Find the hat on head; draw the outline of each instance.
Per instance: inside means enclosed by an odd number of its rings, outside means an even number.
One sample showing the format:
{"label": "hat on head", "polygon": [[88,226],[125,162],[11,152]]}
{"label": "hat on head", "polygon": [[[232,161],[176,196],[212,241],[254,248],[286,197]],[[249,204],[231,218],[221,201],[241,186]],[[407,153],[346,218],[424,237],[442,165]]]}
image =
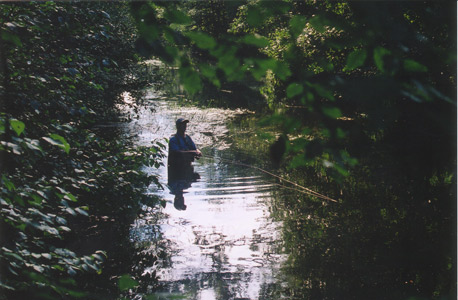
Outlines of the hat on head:
{"label": "hat on head", "polygon": [[178,125],[184,123],[189,123],[189,120],[182,118],[180,118],[176,120],[176,125]]}

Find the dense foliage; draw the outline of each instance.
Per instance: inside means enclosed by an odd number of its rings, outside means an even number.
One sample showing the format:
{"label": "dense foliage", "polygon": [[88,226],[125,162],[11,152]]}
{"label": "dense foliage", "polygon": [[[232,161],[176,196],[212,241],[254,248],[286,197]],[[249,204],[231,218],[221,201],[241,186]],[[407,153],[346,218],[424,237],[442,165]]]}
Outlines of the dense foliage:
{"label": "dense foliage", "polygon": [[[142,71],[133,44],[136,34],[127,5],[122,3],[63,3],[42,2],[38,3],[1,3],[0,8],[1,27],[0,74],[1,89],[0,116],[0,143],[1,201],[0,227],[1,299],[59,299],[104,297],[113,299],[118,292],[116,276],[133,272],[126,260],[134,254],[128,250],[128,227],[140,202],[156,201],[144,195],[143,191],[155,178],[147,176],[140,171],[143,165],[158,165],[162,156],[162,149],[159,145],[148,148],[134,148],[129,141],[119,140],[116,129],[99,126],[120,121],[116,104],[124,103],[122,92],[140,90],[145,84],[138,72]],[[126,290],[124,282],[131,280],[126,274],[119,282],[121,290]],[[96,274],[104,273],[109,273],[93,280]],[[117,255],[125,255],[123,260],[116,260]]]}
{"label": "dense foliage", "polygon": [[[447,2],[273,1],[238,1],[159,2],[131,4],[140,36],[136,46],[139,52],[148,57],[154,56],[177,68],[180,82],[190,97],[204,105],[243,106],[270,113],[264,124],[280,128],[276,134],[261,133],[263,143],[271,143],[271,161],[288,168],[286,175],[323,190],[340,200],[340,205],[309,204],[307,197],[292,203],[279,203],[279,217],[285,221],[285,236],[291,256],[289,273],[294,287],[289,293],[293,299],[314,298],[364,297],[405,299],[412,296],[429,298],[452,297],[456,294],[456,78],[456,4]],[[364,278],[368,274],[374,274],[374,278]]]}
{"label": "dense foliage", "polygon": [[[426,156],[444,149],[453,151],[455,92],[456,83],[454,46],[457,38],[453,33],[453,15],[447,3],[422,4],[416,3],[362,3],[263,1],[236,2],[210,1],[209,2],[137,3],[131,5],[141,36],[137,43],[139,52],[149,57],[153,55],[179,68],[179,75],[184,88],[199,99],[231,106],[253,106],[261,101],[275,113],[270,121],[280,123],[285,137],[291,137],[286,150],[293,156],[292,167],[303,166],[318,161],[344,175],[347,167],[356,163],[340,145],[382,139],[411,144],[411,139],[420,146],[440,138],[436,148],[422,154]],[[428,26],[440,17],[442,26]]]}
{"label": "dense foliage", "polygon": [[[280,196],[273,215],[284,222],[286,251],[291,255],[286,272],[291,281],[280,295],[293,299],[314,298],[386,298],[405,299],[409,297],[442,298],[456,295],[456,227],[456,60],[455,3],[396,1],[381,2],[289,1],[167,1],[119,3],[2,3],[0,7],[0,142],[1,183],[0,250],[2,299],[47,298],[55,299],[116,297],[118,290],[112,283],[118,282],[120,291],[126,291],[138,284],[140,273],[134,280],[127,273],[140,272],[141,267],[122,264],[131,254],[127,231],[139,202],[156,202],[142,193],[145,186],[158,178],[147,178],[140,170],[143,165],[159,166],[163,146],[136,149],[127,141],[117,141],[117,131],[100,125],[119,122],[117,105],[124,104],[121,92],[137,90],[143,86],[136,52],[148,58],[158,58],[170,66],[169,72],[178,78],[187,96],[203,104],[250,108],[269,114],[263,124],[276,127],[276,131],[261,133],[262,143],[249,139],[258,146],[270,144],[271,159],[283,172],[303,185],[326,191],[340,203],[329,205],[302,195],[291,201]],[[152,265],[156,257],[149,255],[138,263]],[[114,275],[97,285],[95,279],[106,274]]]}

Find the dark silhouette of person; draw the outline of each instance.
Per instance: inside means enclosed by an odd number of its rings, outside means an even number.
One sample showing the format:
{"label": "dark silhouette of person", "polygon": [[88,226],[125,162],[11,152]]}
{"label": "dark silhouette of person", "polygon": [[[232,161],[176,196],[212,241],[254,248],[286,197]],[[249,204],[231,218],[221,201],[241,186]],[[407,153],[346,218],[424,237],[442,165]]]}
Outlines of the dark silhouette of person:
{"label": "dark silhouette of person", "polygon": [[185,189],[189,188],[193,182],[200,178],[200,175],[194,171],[192,164],[195,158],[199,159],[202,155],[192,140],[185,132],[189,121],[183,118],[176,119],[177,132],[170,138],[169,143],[168,170],[168,184],[171,194],[175,195],[174,202],[174,207],[179,210],[184,210],[187,208],[183,194]]}
{"label": "dark silhouette of person", "polygon": [[177,132],[170,138],[169,142],[169,146],[168,167],[182,167],[190,165],[194,160],[195,158],[199,158],[203,155],[197,148],[190,136],[185,133],[189,120],[182,118],[176,119],[176,126]]}

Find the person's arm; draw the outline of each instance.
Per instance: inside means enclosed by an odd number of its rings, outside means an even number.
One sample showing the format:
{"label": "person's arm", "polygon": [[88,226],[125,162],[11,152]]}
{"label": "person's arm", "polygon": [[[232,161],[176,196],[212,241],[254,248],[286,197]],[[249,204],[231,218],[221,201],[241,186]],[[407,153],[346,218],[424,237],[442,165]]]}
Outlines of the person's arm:
{"label": "person's arm", "polygon": [[186,157],[193,157],[199,158],[203,155],[202,154],[200,150],[196,149],[197,150],[179,150],[175,152],[180,154]]}
{"label": "person's arm", "polygon": [[[169,144],[169,150],[172,155],[176,158],[180,157],[185,162],[192,162],[195,157],[199,158],[202,154],[201,153],[198,149],[190,150],[182,150],[181,148],[177,137],[174,137],[170,139]],[[189,146],[195,147],[195,144],[191,141],[192,144]]]}
{"label": "person's arm", "polygon": [[192,140],[190,136],[186,135],[186,143],[190,146],[191,150],[189,150],[196,158],[200,158],[202,155],[201,151],[198,149],[197,148],[195,144]]}

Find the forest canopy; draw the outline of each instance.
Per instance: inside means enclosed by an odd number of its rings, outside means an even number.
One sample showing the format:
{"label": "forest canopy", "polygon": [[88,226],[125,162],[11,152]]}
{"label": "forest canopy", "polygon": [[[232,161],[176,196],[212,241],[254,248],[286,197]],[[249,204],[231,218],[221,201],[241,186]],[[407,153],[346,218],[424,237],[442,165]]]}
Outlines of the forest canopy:
{"label": "forest canopy", "polygon": [[[143,172],[143,166],[162,167],[165,146],[159,142],[147,147],[134,146],[130,140],[121,140],[118,133],[105,130],[107,124],[130,121],[120,116],[119,105],[124,103],[123,92],[130,91],[136,105],[142,103],[142,90],[152,83],[146,80],[144,60],[157,59],[174,71],[185,98],[199,105],[250,109],[263,117],[260,126],[275,126],[277,132],[262,132],[262,142],[271,146],[271,167],[306,184],[324,186],[331,196],[339,199],[338,205],[328,206],[300,199],[294,203],[276,203],[285,227],[284,237],[290,257],[288,269],[295,277],[291,295],[308,297],[319,288],[322,298],[338,298],[341,294],[357,298],[364,294],[380,298],[378,287],[395,298],[406,299],[412,295],[435,299],[456,295],[456,248],[450,241],[456,241],[456,38],[456,1],[257,1],[210,1],[60,2],[0,3],[0,299],[53,299],[117,297],[142,284],[155,282],[156,273],[145,279],[140,272],[146,264],[154,264],[158,257],[148,252],[134,267],[128,262],[134,255],[129,248],[129,227],[142,203],[158,207],[161,201],[143,192],[151,184],[160,186],[158,178]],[[88,236],[102,237],[112,229],[118,233],[112,242],[118,249],[83,248],[81,241]],[[364,283],[367,265],[384,280],[362,286],[343,280],[350,272]],[[313,261],[320,261],[322,268],[314,271]],[[313,211],[314,219],[307,218],[305,211]]]}
{"label": "forest canopy", "polygon": [[[439,163],[442,151],[449,151],[447,157],[454,151],[456,96],[456,38],[452,5],[445,2],[390,1],[386,2],[284,1],[225,1],[159,2],[133,2],[131,8],[141,37],[135,42],[139,52],[147,57],[154,56],[179,69],[180,82],[188,93],[205,104],[214,103],[231,107],[241,106],[269,109],[274,116],[269,121],[278,123],[283,129],[283,136],[294,139],[286,143],[292,167],[305,166],[317,160],[344,176],[349,166],[354,165],[357,149],[350,153],[337,145],[351,141],[355,144],[363,139],[394,140],[417,147],[404,151],[424,152],[417,162],[424,161],[433,155]],[[315,139],[300,136],[320,136]]]}

